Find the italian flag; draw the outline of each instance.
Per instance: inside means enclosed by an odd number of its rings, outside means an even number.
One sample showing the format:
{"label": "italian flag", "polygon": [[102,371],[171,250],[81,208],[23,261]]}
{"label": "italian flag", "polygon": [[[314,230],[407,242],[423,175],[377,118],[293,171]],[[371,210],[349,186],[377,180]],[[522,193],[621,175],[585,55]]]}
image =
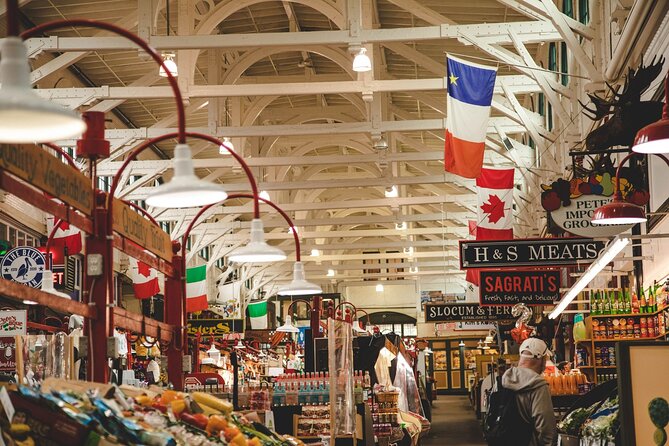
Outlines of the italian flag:
{"label": "italian flag", "polygon": [[187,284],[186,291],[186,312],[195,312],[204,310],[208,308],[208,303],[206,289],[206,264],[192,268],[188,268],[186,272],[186,280]]}
{"label": "italian flag", "polygon": [[263,301],[250,302],[247,307],[251,325],[251,329],[267,329],[268,325],[267,310],[267,300],[261,300]]}

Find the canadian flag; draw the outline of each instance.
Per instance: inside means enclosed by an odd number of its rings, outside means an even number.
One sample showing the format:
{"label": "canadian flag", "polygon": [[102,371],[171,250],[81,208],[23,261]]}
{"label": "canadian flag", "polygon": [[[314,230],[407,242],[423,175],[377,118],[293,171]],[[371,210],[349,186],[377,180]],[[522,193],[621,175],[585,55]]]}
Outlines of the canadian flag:
{"label": "canadian flag", "polygon": [[[480,175],[476,180],[478,197],[477,220],[474,225],[469,221],[469,233],[475,236],[476,240],[504,240],[513,238],[513,201],[514,169],[495,169],[483,168]],[[467,269],[466,276],[468,294],[475,295],[478,301],[479,272],[477,269]]]}
{"label": "canadian flag", "polygon": [[[83,247],[81,230],[71,225],[66,221],[62,221],[55,233],[52,242],[52,247],[64,253],[65,255],[65,248],[67,251],[67,255],[73,255],[82,252]],[[51,227],[53,227],[53,218],[50,218]]]}
{"label": "canadian flag", "polygon": [[129,266],[128,275],[133,282],[133,286],[135,297],[140,300],[149,298],[159,293],[160,291],[160,286],[156,270],[145,263],[129,256]]}

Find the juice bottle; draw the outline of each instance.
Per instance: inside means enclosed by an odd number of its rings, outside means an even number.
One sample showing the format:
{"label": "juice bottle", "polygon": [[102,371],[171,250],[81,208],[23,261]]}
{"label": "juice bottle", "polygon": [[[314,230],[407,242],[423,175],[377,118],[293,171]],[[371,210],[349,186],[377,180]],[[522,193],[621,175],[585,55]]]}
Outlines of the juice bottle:
{"label": "juice bottle", "polygon": [[640,305],[638,297],[635,291],[632,293],[631,314],[638,314],[640,311]]}

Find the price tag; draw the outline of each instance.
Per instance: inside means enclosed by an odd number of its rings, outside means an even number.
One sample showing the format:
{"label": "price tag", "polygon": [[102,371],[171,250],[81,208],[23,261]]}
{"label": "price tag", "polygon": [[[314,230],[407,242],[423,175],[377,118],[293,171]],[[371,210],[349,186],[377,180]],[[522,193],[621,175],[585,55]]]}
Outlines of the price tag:
{"label": "price tag", "polygon": [[0,388],[0,403],[4,409],[10,423],[12,422],[15,413],[15,409],[5,386]]}

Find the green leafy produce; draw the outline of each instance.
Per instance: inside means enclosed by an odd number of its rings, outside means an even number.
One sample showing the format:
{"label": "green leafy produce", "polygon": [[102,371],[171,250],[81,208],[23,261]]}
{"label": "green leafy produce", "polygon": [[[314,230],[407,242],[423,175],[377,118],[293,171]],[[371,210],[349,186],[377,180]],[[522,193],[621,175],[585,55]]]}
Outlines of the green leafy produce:
{"label": "green leafy produce", "polygon": [[592,408],[578,408],[573,411],[566,416],[558,425],[558,430],[563,433],[574,436],[578,436],[580,432],[581,428],[583,424],[588,418],[592,412]]}
{"label": "green leafy produce", "polygon": [[648,406],[648,409],[651,420],[656,427],[661,429],[665,427],[669,422],[669,403],[664,398],[658,397],[651,400]]}

